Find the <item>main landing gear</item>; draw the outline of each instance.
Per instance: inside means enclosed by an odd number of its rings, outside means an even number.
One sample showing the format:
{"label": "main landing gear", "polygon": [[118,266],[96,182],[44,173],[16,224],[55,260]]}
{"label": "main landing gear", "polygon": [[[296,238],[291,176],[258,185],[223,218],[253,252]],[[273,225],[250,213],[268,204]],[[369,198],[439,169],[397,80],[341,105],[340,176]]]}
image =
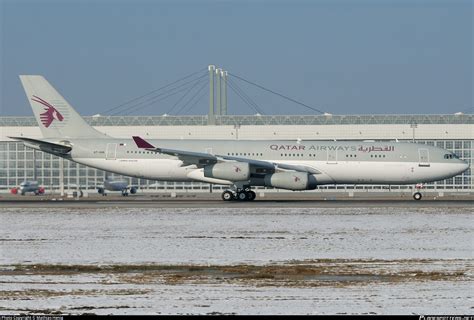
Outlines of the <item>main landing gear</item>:
{"label": "main landing gear", "polygon": [[256,193],[248,188],[244,188],[246,189],[236,189],[236,191],[232,190],[227,190],[222,193],[222,199],[225,201],[239,200],[240,201],[251,201],[255,199],[256,197]]}

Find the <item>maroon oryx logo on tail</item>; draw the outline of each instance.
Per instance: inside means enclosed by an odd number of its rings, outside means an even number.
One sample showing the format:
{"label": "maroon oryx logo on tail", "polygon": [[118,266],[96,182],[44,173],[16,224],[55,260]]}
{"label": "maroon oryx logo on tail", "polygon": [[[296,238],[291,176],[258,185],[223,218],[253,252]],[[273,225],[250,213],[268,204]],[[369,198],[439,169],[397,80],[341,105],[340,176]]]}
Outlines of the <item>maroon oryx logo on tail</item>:
{"label": "maroon oryx logo on tail", "polygon": [[43,125],[47,128],[50,126],[53,121],[54,120],[63,121],[64,117],[61,114],[56,108],[46,101],[36,96],[33,96],[32,100],[41,104],[46,107],[45,108],[45,112],[40,114],[40,119]]}

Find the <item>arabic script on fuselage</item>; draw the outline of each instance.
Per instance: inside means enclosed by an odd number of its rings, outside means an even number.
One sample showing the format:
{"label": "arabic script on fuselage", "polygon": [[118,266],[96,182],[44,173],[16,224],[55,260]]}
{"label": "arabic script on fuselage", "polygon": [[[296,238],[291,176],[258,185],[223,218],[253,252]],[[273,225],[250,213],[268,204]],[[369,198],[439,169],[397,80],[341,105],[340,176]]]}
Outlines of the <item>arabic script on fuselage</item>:
{"label": "arabic script on fuselage", "polygon": [[394,146],[366,146],[361,145],[359,146],[347,146],[341,145],[343,146],[321,145],[293,145],[283,144],[279,145],[275,144],[270,145],[270,149],[276,151],[321,151],[332,150],[345,151],[376,152],[390,152],[395,150]]}

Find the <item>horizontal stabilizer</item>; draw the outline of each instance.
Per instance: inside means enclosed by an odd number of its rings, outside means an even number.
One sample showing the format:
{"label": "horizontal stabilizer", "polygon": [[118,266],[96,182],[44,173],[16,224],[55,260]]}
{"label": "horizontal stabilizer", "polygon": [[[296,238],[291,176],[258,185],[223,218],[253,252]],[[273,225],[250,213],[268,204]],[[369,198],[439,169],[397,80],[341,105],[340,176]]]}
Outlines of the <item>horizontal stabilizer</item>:
{"label": "horizontal stabilizer", "polygon": [[72,149],[72,148],[73,147],[60,144],[44,141],[30,138],[22,137],[8,137],[11,139],[22,141],[23,141],[26,146],[38,150],[59,155],[65,155],[69,153]]}

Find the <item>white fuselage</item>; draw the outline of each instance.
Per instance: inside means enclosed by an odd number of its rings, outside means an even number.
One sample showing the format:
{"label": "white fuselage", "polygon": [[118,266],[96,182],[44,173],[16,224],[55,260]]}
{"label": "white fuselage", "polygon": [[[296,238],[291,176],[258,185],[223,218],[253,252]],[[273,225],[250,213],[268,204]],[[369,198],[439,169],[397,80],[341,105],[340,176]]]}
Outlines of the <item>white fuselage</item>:
{"label": "white fuselage", "polygon": [[[371,163],[363,163],[352,161],[342,161],[330,164],[323,161],[293,161],[267,160],[275,163],[292,164],[301,164],[316,168],[322,173],[317,175],[319,184],[408,184],[441,180],[458,174],[465,166],[440,163],[431,164],[430,167],[419,167],[417,162],[407,162],[403,163],[375,161]],[[194,177],[193,172],[201,170],[194,166],[181,167],[182,161],[170,159],[118,159],[110,160],[91,158],[80,158],[73,161],[92,167],[120,174],[153,180],[172,181],[205,181],[198,175]],[[230,184],[232,182],[220,181],[215,183]],[[210,178],[207,182],[212,182]]]}
{"label": "white fuselage", "polygon": [[[253,141],[202,141],[161,140],[154,143],[173,147],[182,150],[192,150],[226,156],[233,156],[270,162],[280,164],[303,165],[319,172],[314,175],[319,184],[409,184],[441,180],[454,176],[466,170],[468,166],[464,161],[457,159],[445,160],[443,156],[450,152],[439,148],[422,145],[402,143],[334,142],[308,141],[297,145],[293,142]],[[221,184],[232,184],[232,181],[207,178],[202,173],[203,169],[193,165],[185,165],[176,157],[137,148],[133,141],[121,139],[115,139],[86,145],[76,141],[70,160],[92,167],[124,175],[154,180],[175,181],[198,181]]]}

